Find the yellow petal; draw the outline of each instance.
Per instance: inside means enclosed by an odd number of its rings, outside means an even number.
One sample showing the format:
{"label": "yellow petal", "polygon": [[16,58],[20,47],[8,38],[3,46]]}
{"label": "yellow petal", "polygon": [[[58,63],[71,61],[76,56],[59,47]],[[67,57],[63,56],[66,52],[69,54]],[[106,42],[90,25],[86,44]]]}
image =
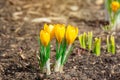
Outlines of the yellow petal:
{"label": "yellow petal", "polygon": [[58,42],[61,43],[64,37],[65,33],[65,26],[61,24],[56,24],[55,27],[55,36]]}
{"label": "yellow petal", "polygon": [[118,1],[113,1],[111,5],[112,11],[115,12],[120,8],[120,5]]}
{"label": "yellow petal", "polygon": [[50,32],[50,38],[51,40],[54,36],[54,26],[50,24],[50,25],[45,24],[44,26],[44,30],[48,32],[49,34]]}
{"label": "yellow petal", "polygon": [[47,31],[43,30],[41,30],[40,33],[40,40],[42,44],[42,45],[47,46],[50,41],[50,35]]}
{"label": "yellow petal", "polygon": [[74,27],[70,25],[67,27],[66,34],[66,40],[68,44],[72,44],[76,38],[78,33],[78,28],[76,27]]}

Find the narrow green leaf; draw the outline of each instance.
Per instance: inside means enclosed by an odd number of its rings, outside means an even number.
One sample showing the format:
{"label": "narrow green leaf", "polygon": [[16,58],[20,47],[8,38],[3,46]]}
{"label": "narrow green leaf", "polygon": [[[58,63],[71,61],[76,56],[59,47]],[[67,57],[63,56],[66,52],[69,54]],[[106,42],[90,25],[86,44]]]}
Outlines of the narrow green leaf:
{"label": "narrow green leaf", "polygon": [[60,45],[59,43],[59,46],[57,42],[57,50],[58,49],[56,53],[56,60],[58,60],[62,55],[63,57],[66,50],[67,43],[66,42],[64,38],[62,42],[61,43]]}
{"label": "narrow green leaf", "polygon": [[39,58],[39,60],[37,57],[39,64],[39,65],[41,69],[42,70],[50,56],[50,42],[46,47],[42,45],[39,37],[38,37],[39,51],[39,56],[38,54]]}
{"label": "narrow green leaf", "polygon": [[107,52],[111,52],[110,46],[111,47],[110,43],[109,36],[107,36],[107,41],[106,39],[107,45]]}
{"label": "narrow green leaf", "polygon": [[46,53],[45,58],[45,62],[47,62],[50,57],[50,42],[46,47]]}
{"label": "narrow green leaf", "polygon": [[88,32],[88,40],[87,38],[88,42],[87,41],[88,44],[88,50],[91,50],[92,44],[93,33],[92,32]]}
{"label": "narrow green leaf", "polygon": [[100,56],[101,44],[101,39],[99,38],[95,38],[94,46],[93,51],[96,55],[96,56]]}
{"label": "narrow green leaf", "polygon": [[105,6],[109,14],[109,17],[111,15],[112,11],[111,6],[112,0],[105,0]]}
{"label": "narrow green leaf", "polygon": [[83,49],[83,35],[81,35],[83,34],[79,35],[79,39],[80,45]]}
{"label": "narrow green leaf", "polygon": [[63,45],[64,43],[63,48],[62,56],[61,63],[62,65],[64,58],[66,54],[65,53],[67,49],[67,43],[65,39]]}
{"label": "narrow green leaf", "polygon": [[120,4],[120,0],[116,0],[119,2]]}
{"label": "narrow green leaf", "polygon": [[82,45],[83,43],[83,48],[86,49],[87,41],[87,36],[86,32],[84,32],[83,36]]}
{"label": "narrow green leaf", "polygon": [[57,39],[56,41],[56,60],[58,60],[59,56],[58,57],[59,52],[59,48],[60,44],[59,46]]}
{"label": "narrow green leaf", "polygon": [[114,36],[111,35],[110,40],[111,48],[110,46],[111,50],[111,53],[114,54],[115,54],[115,41]]}
{"label": "narrow green leaf", "polygon": [[73,48],[72,45],[69,45],[66,51],[65,52],[64,56],[62,56],[61,66],[62,64],[63,66],[66,62],[68,58],[68,57],[70,54]]}

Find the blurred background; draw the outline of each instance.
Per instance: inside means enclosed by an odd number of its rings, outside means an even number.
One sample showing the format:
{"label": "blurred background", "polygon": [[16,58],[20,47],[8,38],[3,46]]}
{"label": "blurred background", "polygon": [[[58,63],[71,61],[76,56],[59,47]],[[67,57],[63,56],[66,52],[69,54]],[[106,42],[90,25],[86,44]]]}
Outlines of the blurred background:
{"label": "blurred background", "polygon": [[89,20],[104,19],[104,0],[0,0],[0,12],[1,18],[3,18],[10,19],[15,21],[19,20],[29,22],[38,23],[45,22],[50,23],[52,22],[69,23],[68,20],[71,18],[75,19],[73,18],[80,19]]}

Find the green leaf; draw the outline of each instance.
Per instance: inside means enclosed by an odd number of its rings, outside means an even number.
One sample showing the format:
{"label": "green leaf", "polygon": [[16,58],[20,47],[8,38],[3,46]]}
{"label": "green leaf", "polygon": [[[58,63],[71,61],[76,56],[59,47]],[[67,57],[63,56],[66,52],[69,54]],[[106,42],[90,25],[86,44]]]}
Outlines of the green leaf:
{"label": "green leaf", "polygon": [[82,43],[83,44],[83,48],[86,49],[87,41],[87,35],[84,31]]}
{"label": "green leaf", "polygon": [[110,40],[111,47],[110,47],[112,55],[113,54],[115,54],[115,41],[114,36],[111,35]]}
{"label": "green leaf", "polygon": [[100,56],[101,44],[101,39],[99,38],[95,38],[95,41],[93,51],[96,55],[96,56]]}
{"label": "green leaf", "polygon": [[42,70],[45,65],[50,56],[50,42],[46,47],[41,44],[40,38],[38,38],[39,48],[39,56],[38,54],[39,58],[38,60],[40,68],[41,68]]}
{"label": "green leaf", "polygon": [[93,33],[92,32],[88,32],[88,39],[87,37],[88,42],[87,40],[88,45],[88,49],[91,50],[92,45]]}
{"label": "green leaf", "polygon": [[56,44],[56,50],[57,48],[56,56],[56,60],[57,60],[62,56],[63,56],[66,49],[67,44],[64,38],[62,42],[61,43],[61,44],[58,45],[58,41]]}
{"label": "green leaf", "polygon": [[56,60],[58,60],[59,56],[58,57],[59,51],[59,45],[57,39],[56,41]]}
{"label": "green leaf", "polygon": [[68,58],[68,57],[70,54],[73,48],[71,44],[71,46],[69,45],[65,52],[64,56],[62,56],[61,66],[62,64],[63,66],[66,62]]}
{"label": "green leaf", "polygon": [[47,62],[47,61],[50,57],[50,43],[45,47],[46,49],[46,53],[45,58],[45,62]]}
{"label": "green leaf", "polygon": [[[58,60],[61,55],[62,57],[62,53],[64,49],[63,48],[63,43],[60,44],[59,53],[57,54],[58,56]],[[63,42],[63,41],[62,40],[62,42]]]}
{"label": "green leaf", "polygon": [[119,2],[120,4],[120,0],[116,0]]}
{"label": "green leaf", "polygon": [[45,54],[44,53],[43,49],[44,51],[43,47],[44,48],[41,43],[40,38],[38,37],[39,49],[39,60],[38,58],[39,66],[42,67],[43,67],[44,63],[44,56],[41,54]]}
{"label": "green leaf", "polygon": [[107,36],[107,42],[106,40],[107,44],[107,52],[111,52],[110,46],[111,47],[110,43],[109,36]]}
{"label": "green leaf", "polygon": [[109,14],[110,16],[112,12],[111,6],[112,0],[105,0],[105,6]]}
{"label": "green leaf", "polygon": [[64,43],[63,48],[62,56],[61,63],[62,65],[64,58],[66,54],[65,53],[67,49],[67,43],[65,39],[63,45]]}
{"label": "green leaf", "polygon": [[79,37],[80,46],[83,47],[83,35],[81,35],[83,34],[79,35],[78,39]]}
{"label": "green leaf", "polygon": [[61,54],[62,50],[63,52],[62,47],[62,42],[60,45],[56,39],[56,60],[58,60],[60,58]]}
{"label": "green leaf", "polygon": [[44,46],[39,46],[41,47],[39,51],[39,59],[40,57],[39,61],[41,69],[43,66],[44,68],[45,62],[45,57],[44,50]]}

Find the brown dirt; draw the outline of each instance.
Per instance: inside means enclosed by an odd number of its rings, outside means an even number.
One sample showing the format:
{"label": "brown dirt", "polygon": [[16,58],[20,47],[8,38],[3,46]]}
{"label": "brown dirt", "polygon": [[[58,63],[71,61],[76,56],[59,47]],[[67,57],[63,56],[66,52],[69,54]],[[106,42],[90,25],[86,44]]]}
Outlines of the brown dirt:
{"label": "brown dirt", "polygon": [[[103,2],[100,2],[100,0],[46,0],[0,0],[0,80],[120,80],[120,62],[119,45],[120,35],[119,31],[115,36],[116,40],[116,46],[117,50],[115,55],[113,55],[109,53],[107,53],[104,47],[104,40],[103,40],[101,56],[97,58],[94,54],[87,52],[89,51],[81,51],[81,49],[79,49],[79,44],[78,40],[76,40],[74,45],[75,47],[68,60],[64,67],[64,73],[61,73],[63,74],[52,72],[51,76],[45,76],[47,75],[41,73],[37,62],[36,55],[38,53],[39,45],[38,47],[37,37],[39,36],[39,32],[43,26],[44,23],[61,23],[74,25],[79,27],[79,34],[84,32],[93,31],[94,35],[94,37],[99,36],[100,36],[104,39],[108,33],[106,33],[100,28],[104,25],[108,24],[108,23],[105,19],[104,7]],[[53,46],[51,55],[55,53],[54,50],[54,44]],[[54,62],[54,58],[52,55],[51,61]],[[39,20],[36,19],[41,18],[43,18]],[[44,17],[45,19],[44,21],[43,19]]]}

